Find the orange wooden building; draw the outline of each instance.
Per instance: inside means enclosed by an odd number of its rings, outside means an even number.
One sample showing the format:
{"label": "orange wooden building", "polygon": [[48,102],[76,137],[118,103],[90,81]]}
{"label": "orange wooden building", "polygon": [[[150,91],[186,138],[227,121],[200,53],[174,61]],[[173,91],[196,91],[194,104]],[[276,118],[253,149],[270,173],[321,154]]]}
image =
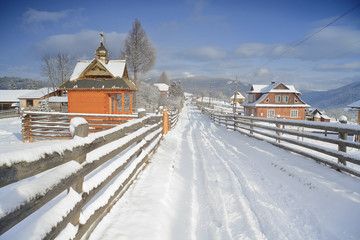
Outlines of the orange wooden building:
{"label": "orange wooden building", "polygon": [[133,98],[133,93],[138,90],[134,83],[129,78],[125,60],[108,60],[109,53],[103,43],[103,35],[101,31],[101,40],[100,45],[95,52],[95,58],[91,60],[84,60],[78,61],[74,70],[69,80],[65,82],[58,87],[59,90],[66,90],[68,94],[68,113],[87,113],[110,114],[132,114]]}

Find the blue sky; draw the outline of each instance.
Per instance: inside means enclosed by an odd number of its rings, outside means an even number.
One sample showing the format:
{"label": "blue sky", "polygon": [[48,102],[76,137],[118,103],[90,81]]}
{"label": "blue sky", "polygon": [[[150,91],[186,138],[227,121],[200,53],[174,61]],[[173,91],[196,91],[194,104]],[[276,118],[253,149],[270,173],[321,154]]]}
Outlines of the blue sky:
{"label": "blue sky", "polygon": [[[83,59],[92,59],[94,51],[98,46],[100,39],[99,32],[103,29],[105,37],[105,46],[109,49],[112,59],[118,59],[125,39],[136,17],[140,20],[157,53],[157,61],[155,67],[143,77],[157,77],[164,71],[172,78],[199,75],[234,79],[237,74],[240,80],[253,84],[267,84],[274,80],[295,85],[297,89],[313,89],[324,90],[338,87],[356,81],[360,81],[360,6],[356,9],[295,48],[278,57],[283,52],[360,3],[354,0],[321,0],[283,1],[279,0],[227,1],[186,0],[170,1],[161,0],[146,1],[141,0],[123,1],[82,1],[78,0],[48,1],[1,1],[0,16],[0,30],[1,34],[0,47],[0,76],[16,76],[45,80],[40,71],[40,60],[43,55],[64,52]],[[264,65],[273,58],[277,59]]]}

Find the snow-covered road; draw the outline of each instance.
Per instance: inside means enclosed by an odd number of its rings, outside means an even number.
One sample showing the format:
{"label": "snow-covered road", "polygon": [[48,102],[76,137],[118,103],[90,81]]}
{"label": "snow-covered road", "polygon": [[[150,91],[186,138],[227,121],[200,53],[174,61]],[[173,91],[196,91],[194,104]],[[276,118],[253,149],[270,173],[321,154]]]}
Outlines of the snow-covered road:
{"label": "snow-covered road", "polygon": [[196,107],[187,104],[181,113],[177,126],[166,135],[147,167],[140,175],[134,184],[119,201],[93,232],[91,239],[271,239],[360,239],[360,179],[343,174],[310,160],[275,147],[267,143],[250,138],[216,125],[198,111]]}

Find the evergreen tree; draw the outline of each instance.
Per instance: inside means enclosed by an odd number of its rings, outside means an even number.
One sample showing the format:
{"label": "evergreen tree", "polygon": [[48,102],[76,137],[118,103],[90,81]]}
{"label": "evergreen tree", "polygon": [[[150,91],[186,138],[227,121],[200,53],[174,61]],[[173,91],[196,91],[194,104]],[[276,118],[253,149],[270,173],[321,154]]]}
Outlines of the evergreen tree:
{"label": "evergreen tree", "polygon": [[170,82],[168,78],[166,73],[164,72],[163,71],[158,81],[158,83],[164,83],[168,85],[169,86],[170,86]]}

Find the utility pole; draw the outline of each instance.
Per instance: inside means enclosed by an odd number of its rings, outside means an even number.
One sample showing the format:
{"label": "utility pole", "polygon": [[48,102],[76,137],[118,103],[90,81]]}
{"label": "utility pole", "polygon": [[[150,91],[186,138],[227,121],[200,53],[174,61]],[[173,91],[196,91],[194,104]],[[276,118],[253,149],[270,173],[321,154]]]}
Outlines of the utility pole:
{"label": "utility pole", "polygon": [[209,107],[210,109],[211,99],[211,89],[212,91],[211,87],[211,83],[210,81],[210,85],[209,98]]}
{"label": "utility pole", "polygon": [[236,114],[237,102],[237,85],[238,87],[237,74],[236,76],[236,87],[235,85],[236,89],[235,87],[234,102],[233,113]]}

